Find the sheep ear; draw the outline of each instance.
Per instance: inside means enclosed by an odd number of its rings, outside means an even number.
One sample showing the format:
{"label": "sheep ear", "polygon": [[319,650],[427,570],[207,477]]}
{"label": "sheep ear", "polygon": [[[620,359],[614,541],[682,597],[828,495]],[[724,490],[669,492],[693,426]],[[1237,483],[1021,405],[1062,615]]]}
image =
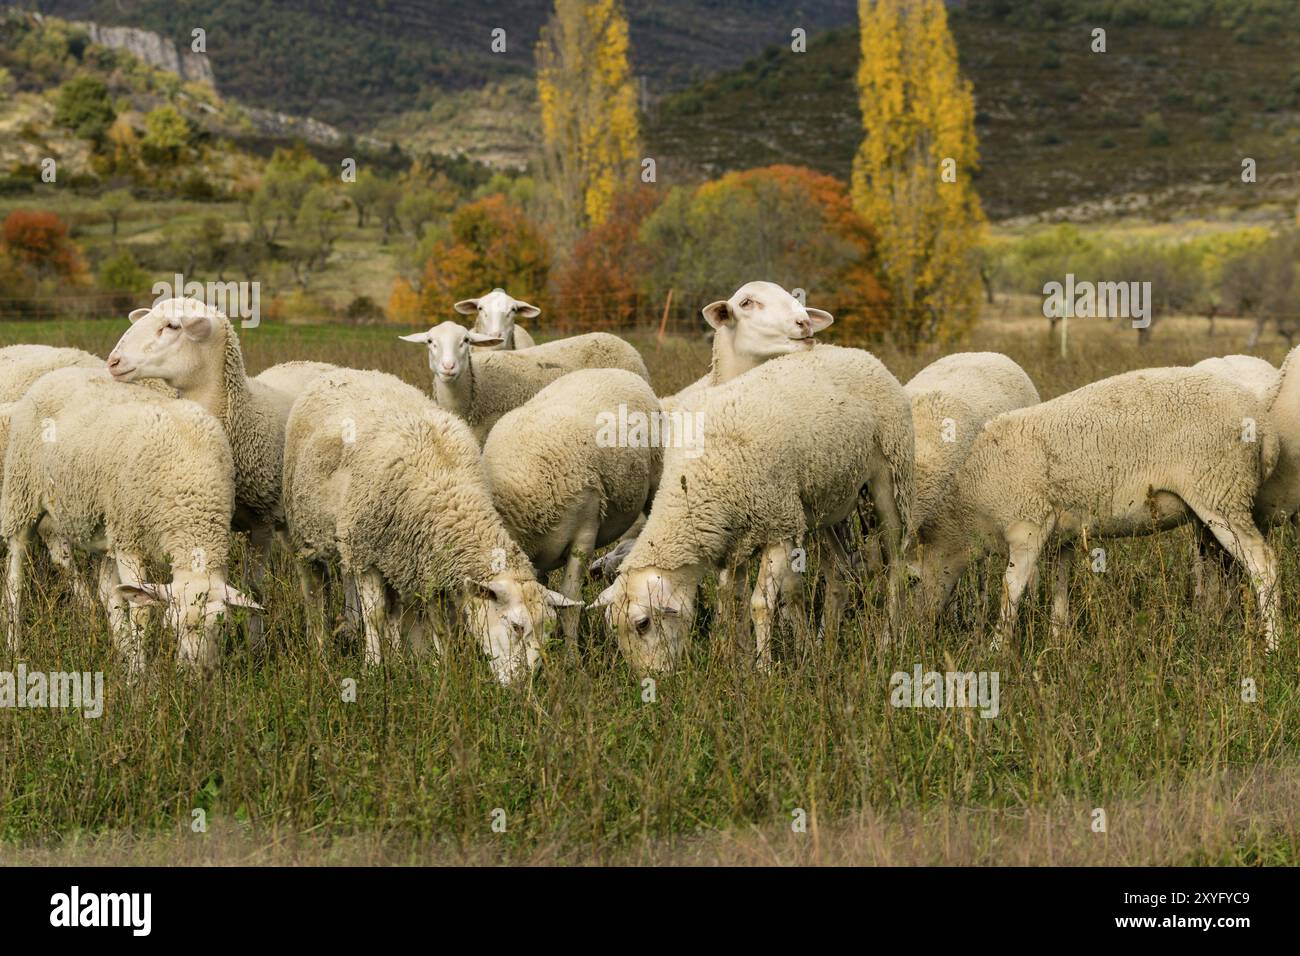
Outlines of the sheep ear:
{"label": "sheep ear", "polygon": [[152,307],[146,307],[133,310],[128,314],[128,320],[133,324],[135,323],[152,311]]}
{"label": "sheep ear", "polygon": [[144,606],[169,603],[170,597],[170,585],[141,582],[136,584],[122,583],[117,586],[116,592],[134,606]]}
{"label": "sheep ear", "polygon": [[812,328],[814,333],[819,332],[830,326],[834,320],[833,316],[829,313],[822,310],[811,308],[804,309],[812,320]]}
{"label": "sheep ear", "polygon": [[617,581],[599,594],[596,600],[587,606],[587,610],[592,610],[602,608],[613,603],[616,598],[616,589],[619,585]]}
{"label": "sheep ear", "polygon": [[731,319],[728,303],[725,299],[710,304],[702,309],[702,313],[707,323],[716,331]]}
{"label": "sheep ear", "polygon": [[540,308],[520,300],[515,300],[515,309],[518,316],[531,319],[536,317],[542,312]]}
{"label": "sheep ear", "polygon": [[478,309],[478,298],[471,298],[456,302],[453,307],[456,312],[466,315],[475,314]]}
{"label": "sheep ear", "polygon": [[213,330],[213,320],[208,314],[186,314],[180,318],[181,328],[187,337],[196,341],[203,341],[209,338]]}
{"label": "sheep ear", "polygon": [[250,597],[231,585],[225,583],[222,599],[228,606],[245,608],[257,612],[264,612],[264,608]]}
{"label": "sheep ear", "polygon": [[427,345],[430,340],[430,332],[421,332],[398,336],[403,341],[419,344]]}
{"label": "sheep ear", "polygon": [[561,593],[550,589],[543,588],[544,599],[549,606],[554,607],[581,607],[583,602],[570,599]]}
{"label": "sheep ear", "polygon": [[468,333],[468,337],[472,344],[479,346],[498,345],[504,342],[504,338],[498,335],[492,335],[471,330]]}

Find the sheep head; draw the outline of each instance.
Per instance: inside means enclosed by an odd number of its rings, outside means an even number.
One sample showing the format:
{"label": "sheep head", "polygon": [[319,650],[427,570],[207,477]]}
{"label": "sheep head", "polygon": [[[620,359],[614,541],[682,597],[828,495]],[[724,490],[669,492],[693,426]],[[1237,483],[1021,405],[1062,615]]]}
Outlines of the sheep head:
{"label": "sheep head", "polygon": [[737,356],[756,364],[778,356],[812,347],[815,334],[827,328],[833,321],[833,316],[821,310],[808,308],[780,286],[772,282],[754,281],[741,286],[730,299],[711,303],[702,310],[705,320],[717,333],[731,335],[731,347]]}
{"label": "sheep head", "polygon": [[215,343],[224,350],[225,342],[218,333],[228,321],[221,311],[195,298],[170,298],[157,303],[153,307],[134,310],[128,315],[132,325],[121,337],[108,357],[107,368],[114,379],[125,382],[155,378],[183,391],[203,381],[213,365],[206,356]]}
{"label": "sheep head", "polygon": [[488,659],[494,675],[500,684],[508,686],[525,679],[535,671],[540,661],[542,640],[546,626],[555,620],[554,608],[581,605],[533,580],[503,574],[484,582],[466,581],[463,603],[469,627]]}
{"label": "sheep head", "polygon": [[425,332],[399,336],[404,341],[427,346],[429,365],[436,379],[448,383],[456,381],[469,365],[472,347],[479,344],[488,345],[502,341],[496,337],[484,335],[447,320]]}
{"label": "sheep head", "polygon": [[460,314],[477,316],[472,330],[486,337],[483,341],[474,343],[478,347],[485,349],[502,349],[510,346],[516,318],[533,318],[541,313],[539,308],[521,300],[514,299],[501,288],[496,288],[486,295],[456,302],[454,308]]}
{"label": "sheep head", "polygon": [[604,608],[607,624],[614,629],[618,645],[628,663],[639,673],[671,672],[684,656],[695,613],[696,584],[683,581],[681,575],[652,568],[642,568],[621,573],[612,585],[603,591],[589,609]]}

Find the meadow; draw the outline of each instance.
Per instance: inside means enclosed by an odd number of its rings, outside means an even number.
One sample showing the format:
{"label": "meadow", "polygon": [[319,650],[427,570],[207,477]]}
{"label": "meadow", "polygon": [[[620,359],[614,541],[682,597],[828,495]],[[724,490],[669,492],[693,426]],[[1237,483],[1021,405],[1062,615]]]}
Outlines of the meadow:
{"label": "meadow", "polygon": [[[702,613],[686,667],[647,686],[625,666],[598,616],[588,615],[577,662],[555,645],[527,690],[503,690],[468,649],[455,649],[443,663],[411,659],[365,670],[355,640],[320,653],[305,637],[303,606],[287,556],[280,554],[263,592],[270,646],[255,656],[231,627],[218,674],[204,682],[178,675],[161,632],[145,679],[128,684],[102,617],[80,612],[55,576],[39,574],[27,606],[25,659],[30,669],[104,671],[106,703],[99,720],[68,711],[0,710],[0,862],[41,863],[1030,863],[1294,865],[1300,861],[1300,552],[1289,528],[1270,535],[1281,559],[1285,632],[1279,650],[1266,658],[1239,580],[1230,599],[1206,608],[1191,598],[1190,533],[1182,529],[1152,538],[1110,542],[1104,575],[1080,559],[1072,574],[1073,626],[1052,639],[1044,595],[1026,602],[1016,640],[995,654],[988,647],[998,594],[981,599],[974,569],[936,632],[910,612],[899,639],[883,654],[874,648],[885,623],[880,583],[865,579],[842,627],[806,658],[787,651],[771,674],[760,674],[732,653],[731,622]],[[996,349],[1021,362],[1046,399],[1108,374],[1241,351],[1248,323],[1166,319],[1148,346],[1104,321],[1072,323],[1069,358],[1061,358],[1043,320],[989,317],[965,340],[911,355],[883,349],[877,353],[902,381],[946,351]],[[240,333],[250,373],[295,357],[384,369],[427,388],[425,351],[397,341],[401,328],[267,324]],[[890,677],[924,669],[999,672],[1000,713],[891,706]],[[708,364],[706,338],[630,334],[662,395],[693,381]],[[0,345],[47,341],[107,354],[125,323],[106,321],[0,323]],[[1280,363],[1287,342],[1266,336],[1259,354]],[[0,651],[0,670],[13,670],[17,661]],[[1097,808],[1105,811],[1105,832],[1094,829]]]}

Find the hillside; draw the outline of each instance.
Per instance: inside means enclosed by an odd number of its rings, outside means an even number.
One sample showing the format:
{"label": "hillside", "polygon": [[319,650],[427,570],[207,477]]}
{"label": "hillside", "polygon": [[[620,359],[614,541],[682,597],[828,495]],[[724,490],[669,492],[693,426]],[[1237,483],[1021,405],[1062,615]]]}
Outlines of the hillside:
{"label": "hillside", "polygon": [[[1300,35],[1281,33],[1242,43],[1224,26],[1205,25],[1178,29],[1143,26],[1110,29],[1107,54],[1090,53],[1088,28],[1070,25],[1048,30],[954,16],[953,29],[964,71],[975,87],[982,165],[979,189],[992,218],[1012,217],[1124,193],[1142,194],[1212,182],[1239,188],[1241,156],[1257,160],[1261,180],[1295,172],[1300,130]],[[664,100],[651,111],[646,132],[652,150],[676,176],[709,176],[732,169],[781,162],[803,164],[846,178],[862,133],[853,76],[859,59],[857,31],[848,28],[817,38],[804,56],[774,46],[739,69],[707,79]]]}
{"label": "hillside", "polygon": [[[537,33],[554,5],[548,0],[499,0],[471,5],[459,0],[389,0],[364,4],[342,0],[221,0],[15,0],[14,5],[66,18],[148,28],[188,47],[192,28],[203,27],[218,89],[252,105],[311,116],[358,131],[369,127],[376,118],[433,105],[444,93],[531,74]],[[851,0],[627,0],[635,72],[646,77],[650,91],[670,90],[721,69],[734,68],[799,25],[811,34],[855,21],[857,5]],[[499,55],[490,50],[491,30],[507,30],[507,50]]]}

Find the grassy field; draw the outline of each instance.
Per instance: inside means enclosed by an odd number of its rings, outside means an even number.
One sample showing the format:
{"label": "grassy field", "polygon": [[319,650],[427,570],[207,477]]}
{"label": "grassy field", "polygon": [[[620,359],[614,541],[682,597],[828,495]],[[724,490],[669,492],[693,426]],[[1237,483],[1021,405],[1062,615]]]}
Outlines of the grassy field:
{"label": "grassy field", "polygon": [[[75,609],[61,582],[47,574],[34,585],[26,623],[29,669],[104,671],[107,705],[98,721],[63,711],[0,711],[0,862],[367,863],[371,862],[592,863],[660,862],[1297,864],[1300,860],[1300,667],[1297,663],[1300,554],[1289,531],[1273,534],[1281,558],[1285,632],[1279,652],[1265,659],[1249,601],[1199,608],[1190,598],[1189,534],[1184,530],[1153,538],[1108,543],[1108,571],[1095,575],[1082,560],[1073,572],[1074,624],[1059,640],[1049,637],[1045,600],[1027,601],[1018,640],[999,654],[987,649],[992,613],[968,575],[955,612],[935,634],[914,618],[884,656],[870,650],[885,620],[877,582],[863,579],[855,613],[808,660],[783,659],[769,676],[737,663],[724,649],[730,624],[702,613],[687,667],[647,690],[622,663],[599,618],[586,621],[581,661],[569,664],[554,649],[528,690],[504,691],[469,651],[455,651],[441,666],[419,659],[366,671],[354,643],[320,654],[307,644],[293,572],[282,554],[264,591],[271,650],[256,659],[232,632],[220,673],[204,684],[176,675],[162,634],[146,680],[128,685],[103,621]],[[1212,339],[1201,321],[1166,320],[1146,349],[1109,324],[1074,323],[1071,358],[1060,359],[1040,320],[987,321],[959,348],[1003,350],[1022,363],[1047,398],[1107,374],[1240,351],[1247,327],[1222,320]],[[242,335],[250,372],[294,357],[391,370],[414,384],[427,385],[423,351],[396,341],[396,329],[267,325]],[[926,670],[999,671],[1001,712],[987,720],[972,711],[896,708],[890,705],[889,676],[919,664]],[[635,336],[661,393],[694,380],[708,362],[706,341]],[[27,340],[71,344],[105,354],[122,330],[118,321],[0,325],[0,346]],[[902,380],[942,352],[879,355]],[[1269,337],[1261,354],[1280,362],[1286,343]],[[1106,810],[1107,832],[1091,829],[1096,808]],[[191,829],[196,809],[207,815],[207,833]],[[355,703],[343,700],[347,679],[358,682]],[[1259,689],[1255,701],[1242,700],[1247,677]],[[806,832],[791,829],[799,810],[807,816]],[[0,671],[17,663],[0,653]]]}

